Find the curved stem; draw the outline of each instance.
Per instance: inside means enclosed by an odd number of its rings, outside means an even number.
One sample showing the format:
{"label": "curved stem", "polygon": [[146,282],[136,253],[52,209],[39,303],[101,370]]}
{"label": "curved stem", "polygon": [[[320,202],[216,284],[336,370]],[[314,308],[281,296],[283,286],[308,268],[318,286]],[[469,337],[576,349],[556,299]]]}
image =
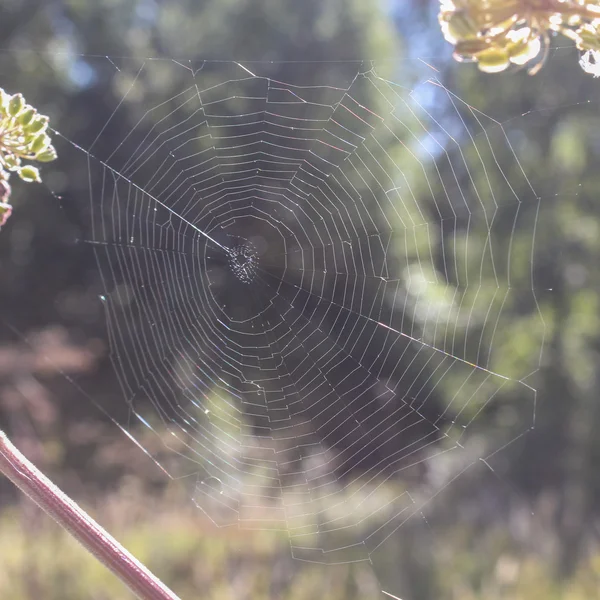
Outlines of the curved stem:
{"label": "curved stem", "polygon": [[33,501],[52,517],[90,552],[116,575],[141,600],[179,600],[179,598],[84,511],[37,469],[10,441],[4,432],[0,431],[0,471]]}

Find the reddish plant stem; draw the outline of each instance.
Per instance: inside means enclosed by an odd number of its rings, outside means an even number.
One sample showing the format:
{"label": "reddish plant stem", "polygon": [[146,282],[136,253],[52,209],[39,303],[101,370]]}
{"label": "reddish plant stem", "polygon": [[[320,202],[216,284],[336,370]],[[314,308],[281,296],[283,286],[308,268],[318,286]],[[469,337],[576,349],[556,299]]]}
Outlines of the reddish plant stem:
{"label": "reddish plant stem", "polygon": [[0,430],[0,471],[33,501],[52,517],[90,552],[116,575],[141,600],[179,600],[179,598],[111,536],[84,511],[45,476],[13,445],[4,433]]}

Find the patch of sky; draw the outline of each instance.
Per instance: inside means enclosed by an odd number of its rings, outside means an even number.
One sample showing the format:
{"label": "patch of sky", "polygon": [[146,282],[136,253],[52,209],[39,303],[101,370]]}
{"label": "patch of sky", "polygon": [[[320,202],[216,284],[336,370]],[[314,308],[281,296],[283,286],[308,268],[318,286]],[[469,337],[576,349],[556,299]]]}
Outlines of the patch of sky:
{"label": "patch of sky", "polygon": [[66,16],[62,10],[58,9],[50,12],[50,17],[52,25],[56,33],[55,39],[59,41],[59,47],[53,47],[49,49],[51,53],[50,57],[55,67],[64,73],[71,84],[80,89],[92,87],[97,82],[97,75],[95,71],[81,54],[78,49],[77,42],[77,32],[71,20]]}
{"label": "patch of sky", "polygon": [[141,0],[137,5],[135,11],[135,25],[142,27],[152,25],[155,23],[158,12],[158,6],[156,0]]}

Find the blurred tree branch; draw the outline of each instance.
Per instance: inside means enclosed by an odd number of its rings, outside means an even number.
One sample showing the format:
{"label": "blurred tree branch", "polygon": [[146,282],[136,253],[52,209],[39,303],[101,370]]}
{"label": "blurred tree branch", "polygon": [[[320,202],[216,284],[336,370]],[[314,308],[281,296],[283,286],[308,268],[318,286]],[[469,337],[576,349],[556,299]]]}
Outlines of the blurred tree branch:
{"label": "blurred tree branch", "polygon": [[12,444],[4,433],[0,430],[0,471],[33,501],[52,517],[102,563],[114,573],[141,600],[178,600],[177,596],[169,589],[86,513],[47,478]]}

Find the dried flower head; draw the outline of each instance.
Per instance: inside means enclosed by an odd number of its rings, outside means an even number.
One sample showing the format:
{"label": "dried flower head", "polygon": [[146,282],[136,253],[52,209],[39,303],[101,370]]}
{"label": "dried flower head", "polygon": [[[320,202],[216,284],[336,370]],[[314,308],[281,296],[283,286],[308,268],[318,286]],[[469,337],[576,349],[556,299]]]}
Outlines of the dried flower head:
{"label": "dried flower head", "polygon": [[585,65],[595,65],[595,59],[600,57],[600,0],[440,0],[441,5],[439,19],[444,37],[455,46],[454,57],[460,61],[475,61],[482,71],[493,73],[502,71],[511,65],[526,65],[541,55],[541,59],[529,70],[532,75],[541,67],[549,47],[549,37],[552,32],[560,33],[573,40],[578,48],[587,58],[581,64],[585,71],[594,73],[598,71]]}
{"label": "dried flower head", "polygon": [[56,159],[57,155],[47,131],[48,125],[48,117],[39,114],[35,108],[27,104],[22,94],[9,95],[0,87],[0,226],[4,224],[10,215],[12,208],[8,202],[11,189],[8,182],[11,174],[15,173],[25,182],[41,182],[39,169],[29,164],[23,164],[24,161],[30,161],[49,162]]}

